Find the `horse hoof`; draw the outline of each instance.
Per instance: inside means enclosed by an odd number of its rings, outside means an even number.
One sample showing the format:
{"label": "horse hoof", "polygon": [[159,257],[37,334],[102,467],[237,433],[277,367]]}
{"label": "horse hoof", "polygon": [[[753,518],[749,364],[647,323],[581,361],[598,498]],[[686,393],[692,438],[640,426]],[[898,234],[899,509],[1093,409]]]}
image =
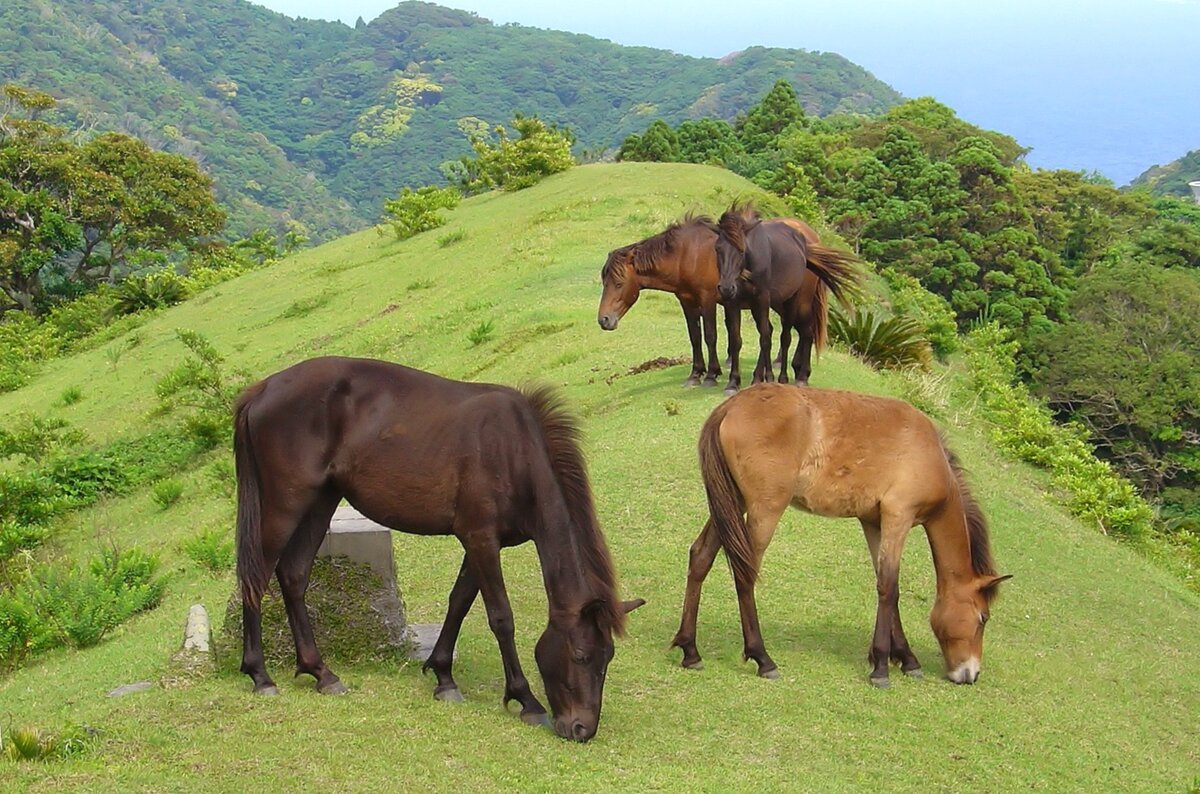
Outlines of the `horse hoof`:
{"label": "horse hoof", "polygon": [[437,687],[434,692],[434,698],[440,701],[449,702],[463,702],[464,698],[457,686]]}
{"label": "horse hoof", "polygon": [[348,688],[338,679],[328,684],[318,687],[318,693],[325,695],[343,695],[349,692]]}
{"label": "horse hoof", "polygon": [[871,684],[877,688],[884,689],[888,689],[891,685],[888,677],[875,677],[873,676],[869,679]]}
{"label": "horse hoof", "polygon": [[726,388],[723,393],[727,397],[731,397],[738,393],[738,388]]}
{"label": "horse hoof", "polygon": [[694,388],[698,386],[700,382],[697,378],[688,378],[683,385],[684,388]]}
{"label": "horse hoof", "polygon": [[254,694],[262,696],[274,697],[280,694],[278,687],[272,684],[267,686],[259,687],[254,689]]}
{"label": "horse hoof", "polygon": [[769,680],[779,680],[780,674],[777,668],[771,668],[766,670],[760,670],[758,673],[759,677]]}
{"label": "horse hoof", "polygon": [[717,385],[717,381],[714,379],[705,379],[702,383],[702,387],[713,387]]}
{"label": "horse hoof", "polygon": [[905,675],[911,678],[916,679],[923,679],[923,673],[921,668],[917,667],[909,670],[904,670]]}
{"label": "horse hoof", "polygon": [[534,712],[530,713],[522,713],[519,718],[526,724],[535,727],[546,726],[550,726],[550,721],[547,715],[543,712]]}
{"label": "horse hoof", "polygon": [[686,661],[681,662],[681,666],[686,669],[698,671],[702,671],[704,668],[704,664],[701,659],[692,662]]}

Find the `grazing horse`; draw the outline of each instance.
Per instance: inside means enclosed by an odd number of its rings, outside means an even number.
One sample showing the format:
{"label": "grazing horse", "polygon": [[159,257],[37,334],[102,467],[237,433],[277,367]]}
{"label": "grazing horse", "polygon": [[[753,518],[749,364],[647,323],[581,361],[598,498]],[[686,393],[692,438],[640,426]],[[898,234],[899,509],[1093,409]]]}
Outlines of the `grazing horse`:
{"label": "grazing horse", "polygon": [[[853,264],[858,261],[854,255],[821,245],[812,229],[805,224],[762,221],[753,206],[733,204],[717,222],[719,236],[716,246],[719,274],[718,291],[724,301],[735,301],[750,287],[752,310],[757,318],[767,316],[772,308],[781,318],[780,357],[785,362],[793,328],[799,333],[799,342],[792,362],[793,374],[797,384],[806,384],[811,374],[811,352],[815,343],[818,350],[824,342],[827,295],[821,293],[822,305],[808,313],[802,311],[807,303],[796,296],[805,291],[811,270],[845,307],[851,293],[857,291],[858,274]],[[772,380],[770,325],[759,319],[760,353],[753,379],[755,383]],[[785,365],[780,372],[780,382],[788,382]]]}
{"label": "grazing horse", "polygon": [[683,667],[702,667],[695,640],[701,585],[721,547],[731,563],[740,609],[745,659],[755,659],[760,677],[777,678],[777,667],[765,650],[757,616],[754,587],[764,553],[787,506],[830,517],[858,517],[876,570],[878,599],[875,629],[869,653],[872,684],[887,687],[889,659],[897,661],[908,675],[920,675],[920,665],[902,630],[898,606],[900,558],[907,534],[916,523],[924,525],[936,572],[937,593],[929,621],[941,647],[949,679],[957,683],[975,683],[980,671],[984,627],[1000,582],[1011,577],[995,574],[985,519],[968,489],[956,459],[928,417],[903,401],[834,390],[789,388],[775,383],[748,388],[716,407],[702,428],[699,444],[700,464],[711,516],[692,545],[681,624],[672,644],[683,649]]}
{"label": "grazing horse", "polygon": [[502,656],[505,679],[504,702],[519,701],[522,719],[534,725],[545,721],[545,710],[529,688],[516,653],[512,612],[501,573],[499,549],[532,540],[537,548],[549,604],[549,622],[534,652],[560,737],[586,742],[597,732],[606,670],[613,655],[613,634],[622,634],[626,612],[641,604],[617,600],[614,569],[596,517],[575,423],[552,390],[545,387],[522,392],[496,385],[458,382],[388,362],[326,356],[299,363],[249,387],[236,403],[234,447],[238,482],[237,538],[238,570],[243,602],[244,646],[241,670],[252,678],[255,692],[275,695],[278,691],[265,669],[261,633],[261,600],[272,570],[279,581],[296,648],[297,672],[314,676],[320,693],[335,694],[347,691],[316,648],[304,599],[314,557],[342,497],[367,517],[389,528],[421,535],[456,535],[466,552],[449,600],[445,625],[425,666],[436,674],[438,699],[462,700],[450,668],[460,625],[480,591]]}
{"label": "grazing horse", "polygon": [[[758,312],[749,289],[733,302],[722,301],[718,292],[718,274],[715,245],[719,235],[714,222],[702,216],[687,216],[661,233],[610,252],[601,273],[603,288],[597,321],[603,330],[615,330],[620,320],[637,300],[642,289],[654,289],[675,293],[684,313],[692,346],[693,367],[685,386],[714,385],[721,373],[717,354],[716,305],[724,305],[730,372],[726,393],[733,394],[740,387],[741,309],[748,308]],[[803,329],[801,336],[820,348],[825,342],[827,318],[827,288],[814,269],[805,276],[804,285],[795,298],[794,313]],[[801,232],[816,235],[806,224],[791,218],[771,223],[787,224]],[[842,283],[854,275],[848,270],[831,271],[831,277]],[[707,369],[701,342],[702,333],[708,352]],[[769,315],[764,319],[769,330]],[[755,314],[756,325],[761,319]]]}

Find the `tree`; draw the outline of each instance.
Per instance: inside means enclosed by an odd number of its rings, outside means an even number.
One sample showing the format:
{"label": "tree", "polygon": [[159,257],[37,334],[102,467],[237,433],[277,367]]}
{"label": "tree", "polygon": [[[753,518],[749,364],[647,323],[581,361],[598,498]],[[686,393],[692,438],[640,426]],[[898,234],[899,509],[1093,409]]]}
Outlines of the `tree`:
{"label": "tree", "polygon": [[1035,355],[1045,362],[1034,374],[1038,391],[1063,415],[1081,422],[1114,465],[1152,497],[1170,485],[1194,490],[1200,482],[1200,283],[1188,272],[1143,265],[1129,259],[1099,268],[1081,278],[1069,304],[1071,319],[1034,339]]}
{"label": "tree", "polygon": [[748,153],[761,152],[771,147],[782,132],[793,124],[804,121],[805,115],[797,99],[796,91],[786,79],[779,79],[764,98],[739,119],[735,127],[744,148]]}
{"label": "tree", "polygon": [[451,180],[459,183],[465,193],[469,194],[497,188],[512,191],[529,187],[547,176],[566,170],[576,164],[571,148],[575,141],[573,133],[567,128],[546,123],[536,116],[526,116],[519,113],[514,115],[513,126],[519,137],[512,139],[503,125],[495,128],[496,143],[483,136],[473,136],[472,146],[476,154],[474,158],[466,157],[444,163],[442,170]]}
{"label": "tree", "polygon": [[40,115],[54,105],[50,96],[7,85],[4,91],[9,103],[0,119],[0,289],[8,301],[0,310],[43,311],[50,302],[49,284],[68,294],[87,290],[102,282],[115,282],[132,270],[135,256],[161,259],[167,252],[192,246],[223,227],[225,217],[213,198],[211,181],[193,162],[180,156],[155,151],[140,140],[114,132],[77,144],[66,129],[40,120]]}
{"label": "tree", "polygon": [[642,135],[632,134],[626,138],[618,152],[617,159],[625,161],[676,162],[680,161],[680,149],[679,140],[674,131],[662,119],[656,119]]}

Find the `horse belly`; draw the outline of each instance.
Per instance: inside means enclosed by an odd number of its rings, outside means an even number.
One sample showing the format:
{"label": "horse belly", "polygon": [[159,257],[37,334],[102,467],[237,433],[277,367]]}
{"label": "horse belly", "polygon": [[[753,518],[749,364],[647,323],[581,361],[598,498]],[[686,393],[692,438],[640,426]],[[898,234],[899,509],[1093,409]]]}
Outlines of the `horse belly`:
{"label": "horse belly", "polygon": [[823,473],[817,476],[802,477],[791,504],[800,510],[820,516],[837,518],[867,516],[878,512],[878,499],[873,489],[866,487],[849,467],[841,467],[835,471]]}
{"label": "horse belly", "polygon": [[333,477],[349,502],[366,517],[384,526],[407,533],[427,535],[452,534],[458,483],[457,470],[452,466],[446,466],[402,445],[383,443],[367,454],[341,456],[334,464]]}

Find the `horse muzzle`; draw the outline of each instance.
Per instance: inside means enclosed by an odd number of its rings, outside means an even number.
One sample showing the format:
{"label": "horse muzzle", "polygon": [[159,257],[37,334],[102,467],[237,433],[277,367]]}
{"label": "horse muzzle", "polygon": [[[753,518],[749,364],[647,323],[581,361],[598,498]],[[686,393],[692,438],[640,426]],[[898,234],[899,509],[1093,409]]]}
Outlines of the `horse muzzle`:
{"label": "horse muzzle", "polygon": [[620,319],[618,315],[612,314],[602,314],[598,316],[598,323],[602,330],[609,331],[615,330],[617,327]]}
{"label": "horse muzzle", "polygon": [[948,679],[957,684],[974,684],[977,680],[981,671],[980,660],[975,657],[971,657],[946,674]]}
{"label": "horse muzzle", "polygon": [[720,294],[721,298],[727,301],[735,299],[738,294],[738,286],[736,282],[729,284],[722,283],[718,285],[718,293]]}
{"label": "horse muzzle", "polygon": [[595,722],[590,724],[578,719],[560,718],[554,721],[554,729],[557,735],[562,738],[581,743],[587,742],[596,734],[598,726]]}

